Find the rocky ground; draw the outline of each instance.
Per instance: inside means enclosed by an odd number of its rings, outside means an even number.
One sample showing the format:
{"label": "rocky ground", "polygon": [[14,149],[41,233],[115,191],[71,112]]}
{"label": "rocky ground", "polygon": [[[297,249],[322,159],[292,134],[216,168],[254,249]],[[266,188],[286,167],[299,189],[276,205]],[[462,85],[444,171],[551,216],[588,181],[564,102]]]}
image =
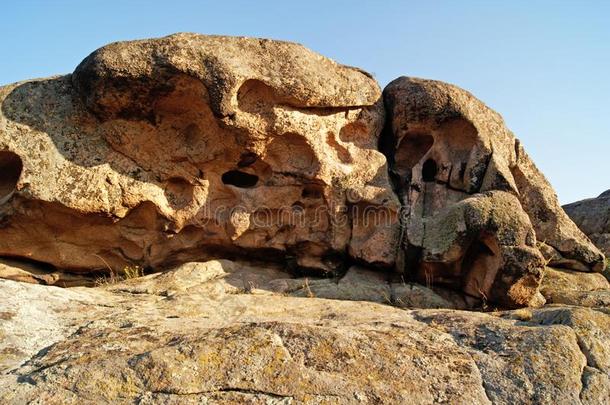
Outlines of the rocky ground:
{"label": "rocky ground", "polygon": [[[439,308],[449,302],[423,286],[387,283],[367,271],[354,267],[341,279],[294,279],[279,269],[255,267],[225,260],[186,264],[168,272],[87,288],[62,288],[0,280],[0,333],[2,337],[0,395],[6,403],[155,403],[168,404],[197,403],[322,403],[581,404],[603,404],[610,398],[610,287],[600,274],[577,274],[549,269],[541,290],[551,304],[536,309],[478,312]],[[572,295],[556,294],[568,285]]]}

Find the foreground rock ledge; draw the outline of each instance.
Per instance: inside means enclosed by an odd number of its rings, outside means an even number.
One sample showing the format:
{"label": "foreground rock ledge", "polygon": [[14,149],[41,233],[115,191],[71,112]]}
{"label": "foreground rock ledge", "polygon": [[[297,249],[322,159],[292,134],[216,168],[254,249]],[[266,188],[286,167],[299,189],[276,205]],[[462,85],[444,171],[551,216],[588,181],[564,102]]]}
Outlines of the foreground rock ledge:
{"label": "foreground rock ledge", "polygon": [[[600,307],[551,306],[540,309],[485,313],[433,309],[405,310],[372,302],[319,299],[312,290],[302,298],[281,287],[292,279],[278,268],[256,268],[227,260],[188,264],[169,272],[93,288],[65,289],[0,280],[0,334],[0,397],[7,403],[123,403],[160,404],[209,403],[296,404],[300,403],[339,404],[363,403],[574,404],[602,404],[610,398],[610,358],[607,348],[610,343],[610,311]],[[365,284],[352,277],[352,291]]]}
{"label": "foreground rock ledge", "polygon": [[[116,43],[100,48],[84,59],[71,75],[14,84],[0,88],[0,256],[32,269],[32,280],[61,285],[78,285],[79,275],[93,276],[140,267],[152,273],[186,262],[220,258],[237,258],[283,264],[297,274],[342,275],[353,263],[399,275],[395,277],[460,292],[470,306],[492,304],[510,308],[543,304],[539,289],[546,265],[584,272],[603,271],[604,256],[563,212],[552,189],[498,115],[466,91],[441,82],[401,77],[382,91],[371,76],[359,69],[340,65],[297,44],[260,39],[178,34],[164,38]],[[3,273],[6,278],[28,279],[18,266]]]}

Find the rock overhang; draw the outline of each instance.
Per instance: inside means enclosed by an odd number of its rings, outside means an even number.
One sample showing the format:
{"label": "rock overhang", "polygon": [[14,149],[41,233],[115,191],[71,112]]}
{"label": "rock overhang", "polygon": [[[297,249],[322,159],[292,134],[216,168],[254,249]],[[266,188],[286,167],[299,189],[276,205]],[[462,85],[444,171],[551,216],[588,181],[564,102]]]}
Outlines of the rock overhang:
{"label": "rock overhang", "polygon": [[[377,82],[359,69],[342,66],[297,44],[259,39],[179,34],[157,39],[114,43],[93,52],[68,76],[3,88],[0,147],[23,161],[22,176],[1,208],[5,225],[0,230],[0,255],[33,259],[78,273],[137,264],[158,268],[190,260],[222,256],[254,256],[292,262],[302,268],[336,273],[351,260],[386,269],[394,267],[413,278],[456,288],[478,299],[491,299],[509,306],[522,306],[535,300],[545,264],[542,255],[552,264],[581,270],[598,270],[603,257],[561,210],[552,189],[498,115],[466,91],[446,83],[402,77],[389,84],[382,95]],[[499,223],[490,209],[500,212],[503,206],[518,214]],[[447,233],[447,220],[456,227]]]}

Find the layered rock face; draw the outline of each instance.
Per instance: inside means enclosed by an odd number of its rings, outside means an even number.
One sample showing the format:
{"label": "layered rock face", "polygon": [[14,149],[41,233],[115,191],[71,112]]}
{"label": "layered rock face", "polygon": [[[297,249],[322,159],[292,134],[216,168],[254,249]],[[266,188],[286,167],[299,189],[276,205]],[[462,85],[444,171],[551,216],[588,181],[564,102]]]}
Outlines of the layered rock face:
{"label": "layered rock face", "polygon": [[444,83],[406,78],[397,79],[382,92],[371,76],[357,69],[340,65],[293,43],[255,39],[179,34],[159,39],[117,43],[99,49],[84,60],[71,75],[10,85],[0,89],[0,257],[11,258],[0,270],[14,279],[28,278],[13,262],[25,259],[50,268],[34,272],[31,280],[66,285],[78,284],[79,277],[62,273],[95,274],[138,266],[156,272],[186,261],[235,257],[279,263],[308,274],[342,274],[353,262],[378,270],[396,270],[404,280],[461,291],[469,299],[509,307],[542,304],[538,290],[545,264],[583,271],[602,271],[604,257],[565,215],[550,186],[503,123],[501,117],[465,91]]}
{"label": "layered rock face", "polygon": [[563,208],[570,217],[578,226],[602,251],[608,257],[610,257],[610,189],[596,198],[588,199],[565,205]]}

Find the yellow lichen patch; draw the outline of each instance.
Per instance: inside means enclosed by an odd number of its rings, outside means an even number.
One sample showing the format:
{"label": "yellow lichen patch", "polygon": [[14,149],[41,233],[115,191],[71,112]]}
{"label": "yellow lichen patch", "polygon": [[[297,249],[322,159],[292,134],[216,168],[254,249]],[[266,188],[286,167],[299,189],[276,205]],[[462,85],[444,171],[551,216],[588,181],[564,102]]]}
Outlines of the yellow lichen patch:
{"label": "yellow lichen patch", "polygon": [[105,399],[109,401],[116,401],[120,399],[131,399],[138,395],[141,391],[137,384],[135,379],[129,374],[125,375],[123,374],[117,376],[113,373],[109,373],[102,375],[93,374],[86,369],[81,371],[81,377],[76,382],[74,389],[77,392],[97,392]]}

